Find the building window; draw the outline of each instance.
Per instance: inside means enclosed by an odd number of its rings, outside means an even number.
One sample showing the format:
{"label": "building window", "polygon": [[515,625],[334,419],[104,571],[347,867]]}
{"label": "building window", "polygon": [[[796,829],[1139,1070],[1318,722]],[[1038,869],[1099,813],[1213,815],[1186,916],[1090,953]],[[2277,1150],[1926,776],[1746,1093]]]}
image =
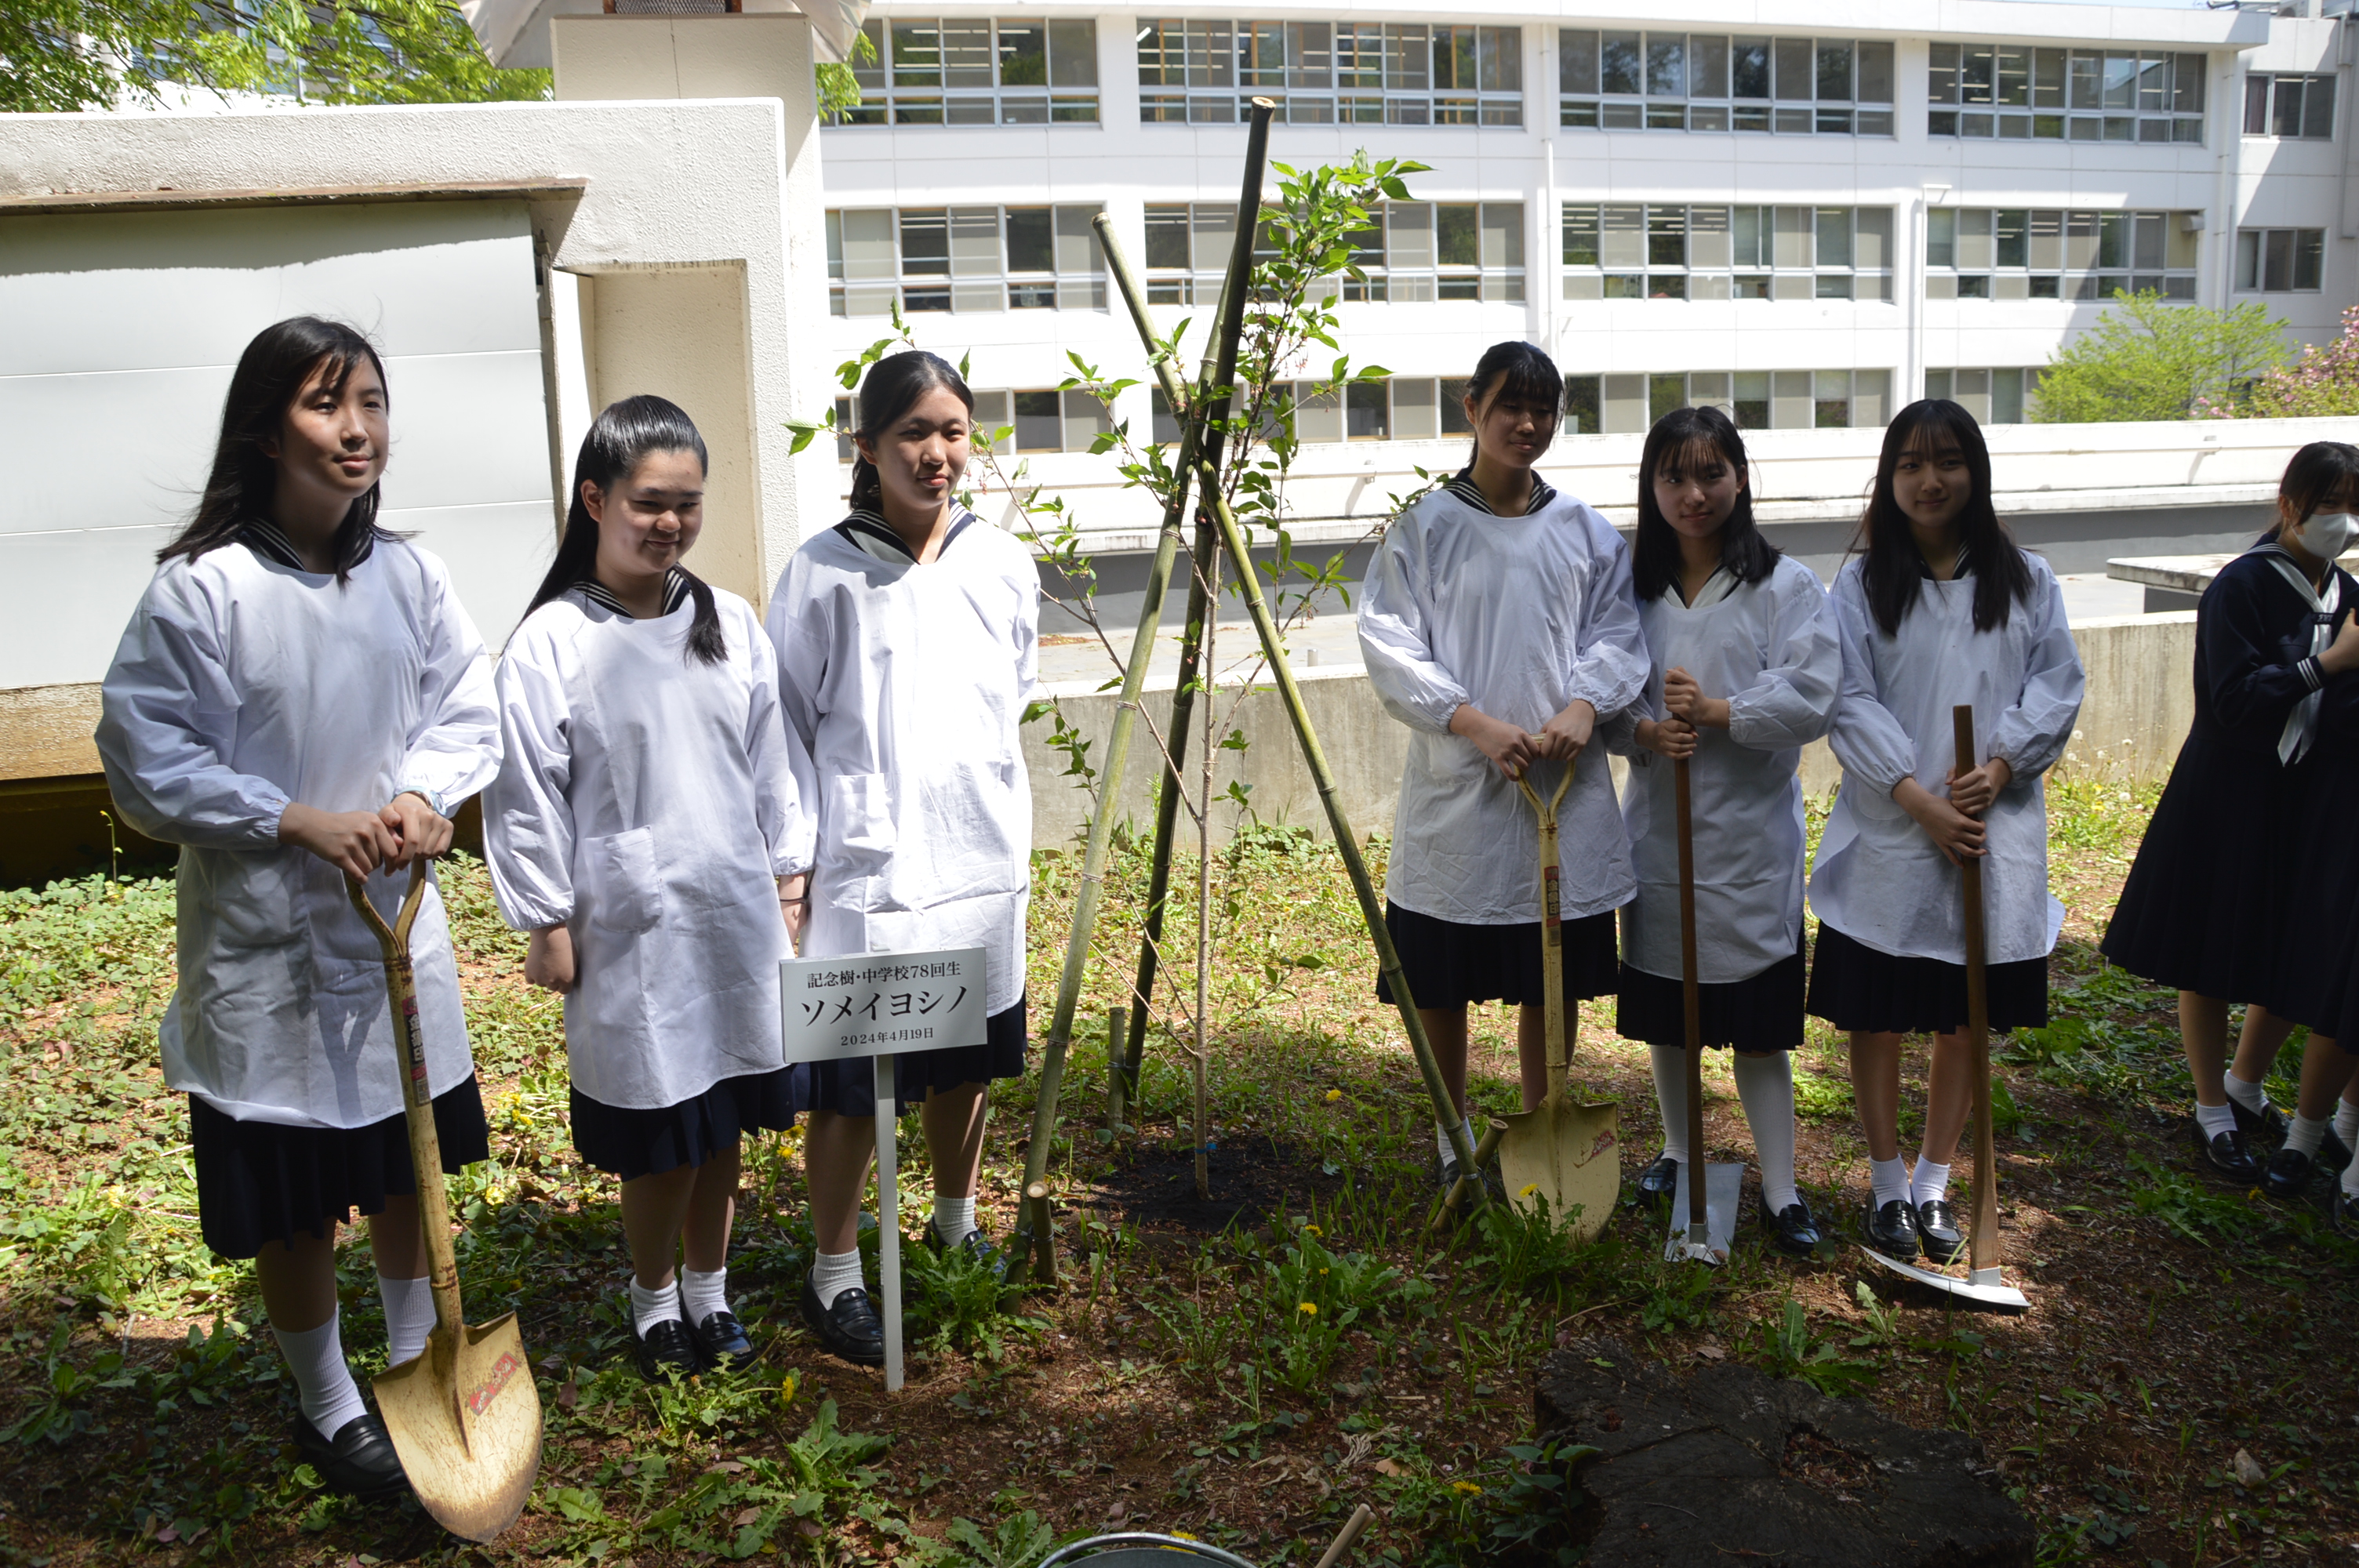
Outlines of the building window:
{"label": "building window", "polygon": [[1887,369],[1810,371],[1694,372],[1650,374],[1611,374],[1568,377],[1565,433],[1642,433],[1664,415],[1684,406],[1716,406],[1745,428],[1881,427],[1889,418],[1891,373]]}
{"label": "building window", "polygon": [[1137,36],[1141,120],[1146,123],[1229,124],[1243,122],[1256,95],[1277,101],[1280,124],[1517,126],[1522,125],[1521,29],[1517,27],[1400,24],[1161,19],[1143,22]]}
{"label": "building window", "polygon": [[1927,212],[1927,298],[1973,298],[2095,300],[2109,298],[2116,290],[2154,291],[2169,300],[2194,300],[2198,246],[2203,225],[2201,213],[1936,208]]}
{"label": "building window", "polygon": [[[1356,381],[1318,395],[1312,383],[1294,383],[1289,400],[1295,412],[1297,438],[1306,443],[1375,440],[1431,440],[1472,434],[1462,406],[1467,384],[1463,378],[1397,377],[1373,381]],[[1177,439],[1176,424],[1168,438],[1158,433],[1158,438]]]}
{"label": "building window", "polygon": [[1894,47],[1890,42],[1565,29],[1560,32],[1560,124],[1600,129],[1893,135]]}
{"label": "building window", "polygon": [[1893,210],[1888,208],[1645,205],[1616,203],[1567,203],[1562,210],[1563,296],[1568,299],[1854,299],[1881,301],[1892,299]]}
{"label": "building window", "polygon": [[833,123],[851,125],[923,124],[975,125],[1099,122],[1096,23],[1089,19],[897,17],[863,24],[875,59],[853,68],[863,92],[862,103]]}
{"label": "building window", "polygon": [[1930,54],[1928,135],[1935,136],[2201,144],[2206,57],[2199,53],[2128,52],[1991,44],[1933,43]]}
{"label": "building window", "polygon": [[2335,78],[2325,75],[2271,75],[2256,73],[2247,76],[2243,130],[2245,135],[2321,140],[2332,139],[2335,90]]}
{"label": "building window", "polygon": [[1929,369],[1926,373],[1926,398],[1956,401],[1982,425],[2009,425],[2024,423],[2027,400],[2035,393],[2043,371],[2038,367]]}
{"label": "building window", "polygon": [[832,314],[854,317],[888,315],[897,299],[904,312],[938,311],[973,312],[1033,308],[1103,308],[1106,304],[1103,258],[1090,225],[1099,207],[1077,204],[1052,206],[984,206],[919,209],[847,209],[825,213]]}
{"label": "building window", "polygon": [[1093,395],[1081,391],[1045,390],[976,391],[973,421],[977,445],[988,440],[995,455],[1091,451],[1097,438],[1112,431],[1104,406]]}
{"label": "building window", "polygon": [[[1467,300],[1521,302],[1526,298],[1523,208],[1515,202],[1386,202],[1374,210],[1375,226],[1353,236],[1353,261],[1365,274],[1364,279],[1338,278],[1330,284],[1345,300],[1358,302]],[[1209,305],[1216,301],[1234,240],[1234,205],[1226,203],[1149,204],[1146,207],[1147,289],[1150,303]]]}
{"label": "building window", "polygon": [[2237,234],[2235,288],[2247,292],[2317,292],[2322,287],[2323,229],[2241,229]]}

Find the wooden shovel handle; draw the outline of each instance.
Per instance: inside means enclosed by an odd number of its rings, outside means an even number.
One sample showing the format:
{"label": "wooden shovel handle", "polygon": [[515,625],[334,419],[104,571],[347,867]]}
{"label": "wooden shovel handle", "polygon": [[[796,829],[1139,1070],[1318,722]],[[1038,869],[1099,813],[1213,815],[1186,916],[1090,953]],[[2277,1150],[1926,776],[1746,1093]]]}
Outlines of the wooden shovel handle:
{"label": "wooden shovel handle", "polygon": [[446,1192],[408,940],[428,884],[426,860],[421,856],[411,862],[410,883],[396,920],[389,925],[370,902],[362,881],[347,878],[347,891],[353,905],[377,939],[382,952],[391,1010],[405,1066],[403,1097],[421,1229],[429,1267],[429,1280],[440,1328],[456,1336],[463,1324]]}
{"label": "wooden shovel handle", "polygon": [[1569,1074],[1568,1031],[1564,1000],[1558,812],[1572,781],[1573,764],[1567,763],[1560,780],[1545,804],[1523,773],[1516,776],[1516,786],[1535,810],[1538,827],[1541,904],[1544,1020],[1548,1076],[1547,1101],[1558,1102],[1566,1095]]}
{"label": "wooden shovel handle", "polygon": [[1707,1224],[1701,1062],[1702,1051],[1690,761],[1684,757],[1674,760],[1677,845],[1680,886],[1680,925],[1684,1036],[1686,1047],[1689,1218],[1691,1228],[1701,1228]]}
{"label": "wooden shovel handle", "polygon": [[[1999,1259],[1995,1133],[1992,1123],[1985,914],[1982,859],[1962,857],[1964,939],[1974,1136],[1974,1214],[1971,1239],[1970,1265],[1976,1271],[1997,1266]],[[1972,705],[1957,705],[1953,710],[1954,765],[1960,771],[1980,765]]]}

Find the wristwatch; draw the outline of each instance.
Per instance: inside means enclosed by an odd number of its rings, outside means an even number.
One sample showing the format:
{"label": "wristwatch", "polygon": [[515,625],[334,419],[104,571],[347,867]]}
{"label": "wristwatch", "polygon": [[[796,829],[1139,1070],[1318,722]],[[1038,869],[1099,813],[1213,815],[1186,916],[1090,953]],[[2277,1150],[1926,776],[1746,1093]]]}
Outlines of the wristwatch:
{"label": "wristwatch", "polygon": [[451,816],[440,793],[425,786],[412,785],[402,789],[397,794],[411,794],[417,795],[427,803],[436,816],[447,818]]}

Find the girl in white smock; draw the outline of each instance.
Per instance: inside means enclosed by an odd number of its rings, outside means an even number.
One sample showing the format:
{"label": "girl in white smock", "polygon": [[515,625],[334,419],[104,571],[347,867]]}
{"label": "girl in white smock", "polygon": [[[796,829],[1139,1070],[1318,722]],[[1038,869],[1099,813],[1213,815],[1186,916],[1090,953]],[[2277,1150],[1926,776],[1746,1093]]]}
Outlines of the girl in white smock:
{"label": "girl in white smock", "polygon": [[[1954,402],[1927,399],[1904,408],[1887,427],[1862,531],[1864,547],[1842,568],[1832,590],[1844,646],[1844,687],[1831,741],[1844,778],[1822,836],[1809,892],[1820,922],[1808,1011],[1850,1033],[1854,1096],[1870,1155],[1873,1193],[1864,1221],[1870,1245],[1892,1256],[1952,1261],[1966,1246],[1945,1187],[1971,1099],[1961,859],[1984,859],[1989,1022],[1995,1033],[2048,1022],[2047,959],[2061,926],[2062,908],[2048,891],[2043,773],[2062,753],[2078,715],[2084,681],[2056,578],[2046,563],[2018,548],[1994,514],[1989,453],[1973,418]],[[1901,1035],[1934,1034],[1923,1138],[1913,1176],[1899,1158],[1897,1129]],[[1954,756],[1952,708],[1972,703],[1979,758]]]}
{"label": "girl in white smock", "polygon": [[[363,1495],[400,1489],[405,1476],[380,1418],[368,1412],[342,1357],[336,1292],[334,1230],[357,1209],[367,1217],[394,1365],[419,1355],[434,1323],[403,1108],[406,1060],[392,1021],[379,946],[347,898],[353,877],[389,917],[406,892],[406,869],[449,848],[452,815],[496,770],[500,749],[485,650],[438,558],[375,525],[389,436],[385,372],[369,341],[342,324],[299,317],[270,326],[248,343],[232,376],[212,473],[192,521],[165,549],[104,680],[97,744],[123,819],[153,838],[179,844],[178,988],[159,1030],[166,1083],[187,1093],[203,1238],[223,1257],[255,1259],[266,1311],[298,1387],[297,1448],[333,1488]],[[412,931],[412,954],[432,1105],[446,1173],[489,1155],[447,921],[430,884]]]}
{"label": "girl in white smock", "polygon": [[1637,876],[1637,894],[1623,910],[1624,957],[1617,1005],[1618,1032],[1649,1044],[1664,1129],[1664,1150],[1638,1182],[1642,1199],[1669,1203],[1689,1149],[1675,759],[1690,758],[1701,1043],[1734,1048],[1734,1076],[1761,1166],[1761,1217],[1779,1251],[1807,1257],[1821,1239],[1816,1220],[1796,1185],[1791,1052],[1803,1039],[1803,802],[1798,773],[1801,747],[1829,729],[1842,682],[1841,646],[1831,605],[1814,573],[1769,546],[1754,523],[1745,450],[1734,423],[1717,408],[1676,409],[1653,427],[1641,455],[1634,579],[1651,665],[1647,699],[1607,729],[1608,744],[1634,759],[1624,810]]}
{"label": "girl in white smock", "polygon": [[[1464,1116],[1468,1004],[1494,1000],[1519,1005],[1518,1050],[1524,1106],[1536,1107],[1547,1090],[1538,823],[1514,780],[1528,768],[1543,801],[1586,749],[1597,722],[1626,709],[1642,692],[1647,668],[1631,584],[1630,553],[1619,535],[1592,507],[1549,486],[1532,470],[1555,436],[1563,387],[1557,368],[1537,346],[1515,341],[1487,350],[1468,384],[1463,408],[1476,436],[1473,461],[1451,481],[1415,501],[1388,528],[1370,569],[1358,630],[1370,680],[1386,710],[1411,729],[1386,879],[1386,923],[1457,1113]],[[1564,990],[1567,1002],[1613,992],[1618,959],[1614,914],[1635,888],[1628,846],[1603,757],[1582,762],[1560,811]],[[1458,1176],[1446,1127],[1435,1127],[1444,1187]],[[1382,976],[1377,995],[1394,1000]]]}
{"label": "girl in white smock", "polygon": [[[968,457],[973,398],[954,369],[937,356],[911,350],[876,362],[860,390],[851,515],[804,543],[779,579],[768,612],[786,715],[818,773],[817,847],[801,948],[805,957],[982,946],[987,955],[987,1044],[896,1056],[897,1111],[919,1105],[935,1188],[926,1243],[996,1257],[974,1218],[988,1082],[1023,1075],[1026,1051],[1025,975],[1031,797],[1017,728],[1037,688],[1038,569],[1021,541],[971,514],[953,499]],[[882,1362],[881,1325],[864,1287],[855,1244],[858,1200],[874,1145],[874,1063],[864,1058],[800,1067],[811,1118],[805,1146],[818,1251],[799,1304],[807,1321],[832,1352],[864,1365]]]}
{"label": "girl in white smock", "polygon": [[621,1177],[623,1222],[633,1267],[628,1291],[642,1373],[651,1379],[750,1355],[751,1346],[726,1298],[726,1261],[744,1133],[792,1126],[795,1097],[780,1046],[778,965],[790,950],[782,902],[798,900],[811,852],[807,763],[780,722],[773,651],[750,606],[679,565],[701,532],[707,449],[687,414],[668,400],[644,395],[619,401],[597,416],[580,450],[568,523],[554,562],[501,660],[497,681],[507,757],[485,800],[485,841],[502,914],[530,935],[527,979],[564,994],[573,1142],[588,1163]]}

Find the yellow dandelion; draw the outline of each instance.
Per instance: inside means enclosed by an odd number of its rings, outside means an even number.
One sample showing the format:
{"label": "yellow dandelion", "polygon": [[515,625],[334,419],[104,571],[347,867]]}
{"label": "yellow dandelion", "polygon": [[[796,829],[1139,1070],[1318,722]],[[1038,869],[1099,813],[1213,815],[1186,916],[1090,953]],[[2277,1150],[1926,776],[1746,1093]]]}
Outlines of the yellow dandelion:
{"label": "yellow dandelion", "polygon": [[1481,1494],[1484,1488],[1478,1484],[1463,1480],[1452,1482],[1452,1489],[1462,1494],[1473,1496]]}
{"label": "yellow dandelion", "polygon": [[1313,1237],[1321,1237],[1324,1235],[1322,1229],[1314,1224],[1305,1224],[1301,1228],[1302,1233]]}
{"label": "yellow dandelion", "polygon": [[1327,1092],[1326,1098],[1330,1103],[1340,1101],[1343,1098],[1343,1091],[1338,1088],[1332,1088]]}
{"label": "yellow dandelion", "polygon": [[1190,1532],[1180,1530],[1176,1530],[1171,1532],[1176,1538],[1194,1541],[1200,1540]]}
{"label": "yellow dandelion", "polygon": [[789,1372],[784,1377],[779,1390],[778,1401],[781,1407],[788,1406],[794,1401],[798,1390],[798,1379],[794,1373]]}
{"label": "yellow dandelion", "polygon": [[1535,1196],[1538,1191],[1537,1183],[1527,1184],[1519,1191],[1517,1196],[1527,1198]]}
{"label": "yellow dandelion", "polygon": [[1299,1303],[1299,1311],[1303,1314],[1315,1316],[1319,1310],[1315,1303],[1306,1301]]}

